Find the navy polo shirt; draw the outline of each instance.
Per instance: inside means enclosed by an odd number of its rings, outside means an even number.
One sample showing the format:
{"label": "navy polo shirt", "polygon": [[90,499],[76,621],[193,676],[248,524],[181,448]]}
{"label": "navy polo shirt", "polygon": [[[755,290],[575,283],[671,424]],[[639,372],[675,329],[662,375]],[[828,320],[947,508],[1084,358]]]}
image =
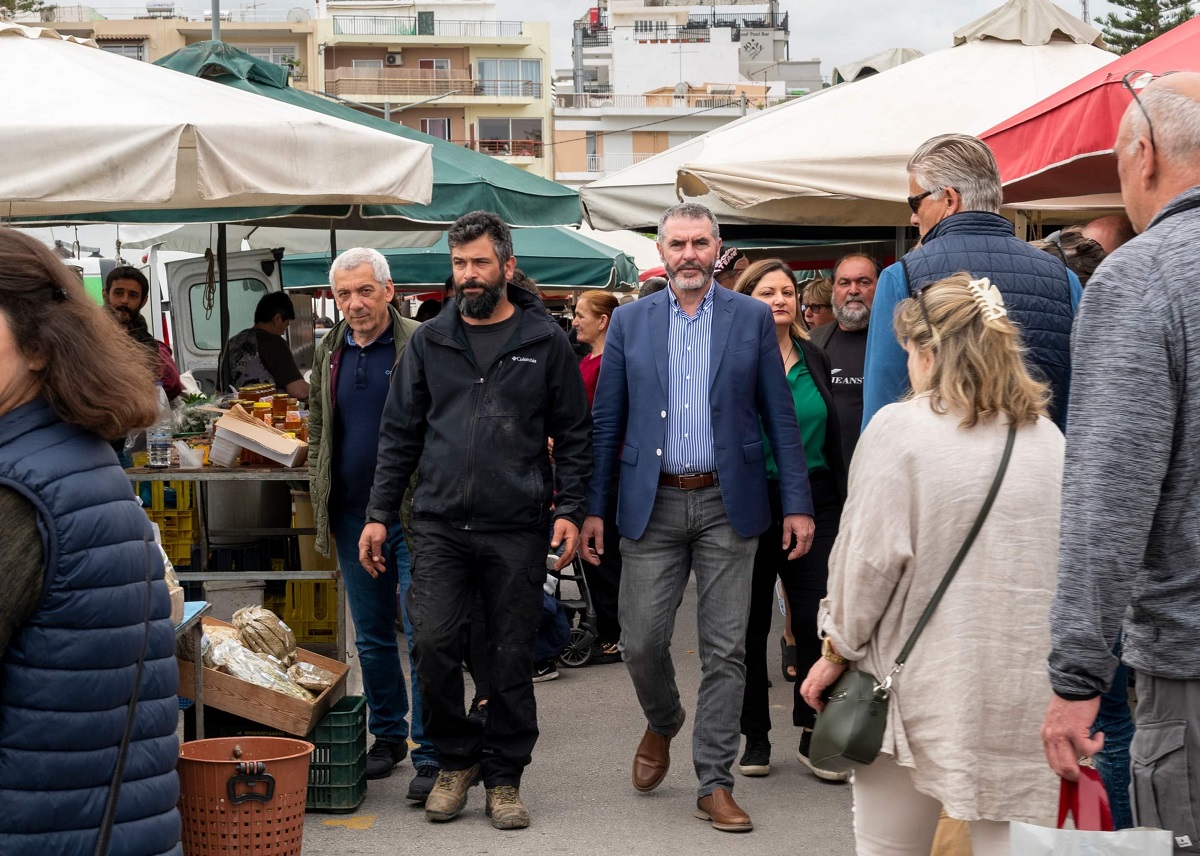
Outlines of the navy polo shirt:
{"label": "navy polo shirt", "polygon": [[330,508],[332,512],[353,514],[365,517],[376,466],[380,422],[390,383],[390,377],[396,360],[393,331],[390,325],[383,334],[363,348],[354,341],[352,331],[347,330],[345,343],[342,349],[334,393],[333,418],[333,454],[331,472]]}

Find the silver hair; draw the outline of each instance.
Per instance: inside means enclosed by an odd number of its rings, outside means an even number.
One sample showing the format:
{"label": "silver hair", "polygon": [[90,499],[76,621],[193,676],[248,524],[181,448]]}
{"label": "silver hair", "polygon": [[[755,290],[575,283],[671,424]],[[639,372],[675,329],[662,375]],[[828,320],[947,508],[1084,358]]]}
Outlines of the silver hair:
{"label": "silver hair", "polygon": [[918,148],[908,162],[907,171],[922,190],[931,192],[931,197],[936,200],[943,198],[946,187],[955,189],[962,198],[962,210],[998,213],[1003,200],[1003,193],[999,171],[993,154],[988,146],[976,137],[963,134],[944,134],[929,139]]}
{"label": "silver hair", "polygon": [[[1200,102],[1168,86],[1159,85],[1146,90],[1138,96],[1143,107],[1152,117],[1155,143],[1164,157],[1181,162],[1194,162],[1200,154]],[[1129,131],[1125,146],[1127,153],[1133,149],[1139,137],[1149,136],[1146,117],[1134,102],[1127,109]]]}
{"label": "silver hair", "polygon": [[352,270],[366,264],[371,264],[374,277],[377,283],[384,286],[391,278],[389,264],[384,256],[377,250],[372,248],[357,247],[345,250],[333,261],[329,273],[329,281],[331,289],[336,289],[335,276],[337,272]]}
{"label": "silver hair", "polygon": [[713,239],[719,239],[719,225],[714,214],[708,207],[698,203],[681,203],[668,208],[660,218],[657,229],[657,241],[661,244],[664,238],[664,228],[667,221],[673,218],[680,218],[696,220],[706,220],[710,222]]}

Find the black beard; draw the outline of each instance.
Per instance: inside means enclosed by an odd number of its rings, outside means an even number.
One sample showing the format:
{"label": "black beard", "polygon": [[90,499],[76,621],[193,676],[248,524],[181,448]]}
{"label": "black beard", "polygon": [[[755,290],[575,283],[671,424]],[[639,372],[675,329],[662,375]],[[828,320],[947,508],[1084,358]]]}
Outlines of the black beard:
{"label": "black beard", "polygon": [[130,329],[133,325],[135,317],[135,313],[125,307],[109,304],[104,307],[117,322],[121,326],[126,329]]}
{"label": "black beard", "polygon": [[466,285],[455,282],[455,298],[460,314],[469,318],[484,320],[490,318],[501,299],[506,284],[502,278],[499,283],[491,283],[480,281],[474,281],[470,283],[470,287],[482,287],[483,291],[478,297],[469,297],[465,295],[464,290]]}

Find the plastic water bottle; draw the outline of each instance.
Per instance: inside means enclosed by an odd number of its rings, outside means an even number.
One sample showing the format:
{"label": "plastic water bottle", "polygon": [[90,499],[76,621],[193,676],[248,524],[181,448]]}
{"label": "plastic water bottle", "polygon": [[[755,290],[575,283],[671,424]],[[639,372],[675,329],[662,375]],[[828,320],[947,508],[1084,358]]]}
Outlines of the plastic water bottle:
{"label": "plastic water bottle", "polygon": [[170,467],[170,452],[172,432],[172,412],[162,384],[156,382],[158,403],[158,416],[154,424],[147,429],[147,441],[148,463],[149,467],[163,468]]}

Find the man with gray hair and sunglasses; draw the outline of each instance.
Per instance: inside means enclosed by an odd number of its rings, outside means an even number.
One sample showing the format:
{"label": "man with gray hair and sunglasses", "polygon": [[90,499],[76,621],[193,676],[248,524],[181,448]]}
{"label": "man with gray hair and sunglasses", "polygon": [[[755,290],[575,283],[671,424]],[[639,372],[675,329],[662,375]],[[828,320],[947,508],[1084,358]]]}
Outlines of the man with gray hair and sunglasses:
{"label": "man with gray hair and sunglasses", "polygon": [[[975,279],[988,278],[1000,289],[1012,319],[1022,330],[1032,371],[1052,387],[1051,415],[1060,428],[1065,428],[1070,374],[1070,336],[1073,319],[1083,292],[1079,280],[1061,261],[1016,239],[1013,225],[998,213],[1004,197],[998,168],[991,150],[975,136],[944,133],[921,144],[908,163],[910,222],[920,230],[921,245],[881,273],[871,313],[890,322],[899,301],[918,295],[925,286],[963,270]],[[869,327],[864,370],[864,430],[876,411],[901,398],[908,389],[906,353],[897,340],[891,323],[876,323]]]}
{"label": "man with gray hair and sunglasses", "polygon": [[1200,262],[1200,74],[1181,72],[1150,82],[1125,109],[1114,148],[1123,201],[1138,236],[1105,259],[1089,282],[1072,343],[1075,361],[1064,471],[1058,588],[1051,614],[1050,682],[1054,692],[1041,732],[1051,767],[1066,780],[1079,778],[1079,757],[1095,755],[1112,735],[1091,734],[1103,692],[1112,684],[1120,662],[1113,649],[1118,633],[1123,635],[1122,659],[1137,672],[1136,733],[1131,744],[1133,823],[1171,830],[1176,853],[1200,853],[1200,778],[1196,775],[1200,745],[1200,527],[1200,347],[1200,294],[1193,285]]}

